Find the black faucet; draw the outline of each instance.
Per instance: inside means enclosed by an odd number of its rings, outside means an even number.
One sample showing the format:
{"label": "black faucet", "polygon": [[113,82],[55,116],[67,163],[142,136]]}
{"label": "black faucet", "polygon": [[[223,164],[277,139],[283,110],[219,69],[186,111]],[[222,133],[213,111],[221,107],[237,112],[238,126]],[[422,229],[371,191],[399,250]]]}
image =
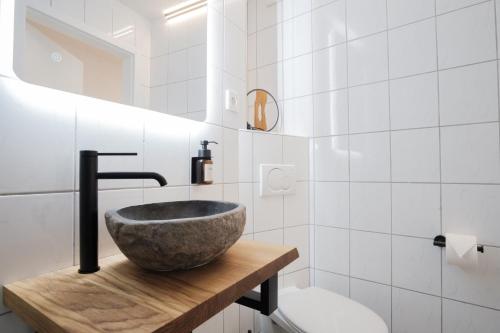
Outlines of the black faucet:
{"label": "black faucet", "polygon": [[94,273],[100,269],[98,265],[98,179],[154,179],[162,186],[168,185],[164,177],[157,173],[147,172],[98,172],[98,156],[136,156],[138,153],[99,153],[96,151],[84,150],[80,152],[80,205],[79,209],[80,223],[80,266],[79,273],[84,274]]}

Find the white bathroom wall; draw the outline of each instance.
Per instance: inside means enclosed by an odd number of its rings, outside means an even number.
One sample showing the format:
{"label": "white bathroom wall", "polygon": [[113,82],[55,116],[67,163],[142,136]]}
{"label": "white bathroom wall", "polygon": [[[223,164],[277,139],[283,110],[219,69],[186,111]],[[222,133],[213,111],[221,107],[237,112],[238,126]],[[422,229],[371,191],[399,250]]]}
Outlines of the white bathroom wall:
{"label": "white bathroom wall", "polygon": [[[213,0],[209,6],[218,16],[217,24],[209,25],[209,37],[214,39],[215,50],[209,59],[216,69],[208,75],[216,74],[208,98],[210,112],[208,122],[198,122],[137,108],[70,94],[28,84],[9,78],[0,78],[0,155],[0,212],[0,285],[72,265],[77,263],[78,241],[78,151],[82,149],[96,149],[100,151],[134,151],[140,154],[136,157],[105,158],[100,160],[100,170],[155,171],[163,174],[170,184],[165,188],[158,188],[155,183],[148,181],[101,181],[100,186],[100,216],[107,209],[133,204],[171,200],[200,199],[239,200],[238,144],[241,113],[227,113],[223,108],[223,87],[244,92],[245,87],[239,88],[245,77],[246,49],[245,34],[246,2],[238,0]],[[215,184],[207,186],[190,186],[190,157],[195,156],[201,139],[215,140],[221,144],[213,147],[215,171]],[[197,333],[246,332],[253,327],[254,316],[252,311],[233,306],[198,328]],[[12,313],[0,304],[0,332],[32,332]],[[81,20],[81,3],[88,9],[97,2],[89,0],[57,2],[61,9],[75,14],[73,20]],[[101,256],[117,253],[117,249],[109,238],[101,220],[100,246]],[[83,14],[85,22],[91,22],[104,31],[110,28],[105,13]],[[40,6],[50,6],[50,0],[30,0]],[[4,53],[9,51],[7,42],[0,58],[5,61]]]}
{"label": "white bathroom wall", "polygon": [[[299,25],[311,17],[312,61],[313,158],[310,165],[313,170],[314,216],[313,283],[351,297],[375,310],[395,332],[497,332],[500,326],[500,234],[499,225],[500,173],[498,55],[497,39],[500,1],[398,0],[299,0],[291,2],[306,9],[303,15],[288,19],[284,16],[269,27]],[[447,264],[442,256],[443,250],[432,245],[433,237],[446,231],[477,235],[479,243],[485,244],[485,253],[479,255],[479,267],[467,271]]]}

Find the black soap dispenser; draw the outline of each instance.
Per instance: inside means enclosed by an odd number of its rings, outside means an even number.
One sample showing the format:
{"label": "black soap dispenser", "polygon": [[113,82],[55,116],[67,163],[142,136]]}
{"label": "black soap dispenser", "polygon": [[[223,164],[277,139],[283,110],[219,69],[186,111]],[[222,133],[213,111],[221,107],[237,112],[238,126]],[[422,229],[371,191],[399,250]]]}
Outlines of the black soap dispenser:
{"label": "black soap dispenser", "polygon": [[211,150],[207,149],[209,144],[218,144],[217,142],[204,140],[200,142],[202,148],[198,150],[198,157],[192,157],[191,180],[191,184],[213,184],[213,163],[211,154]]}

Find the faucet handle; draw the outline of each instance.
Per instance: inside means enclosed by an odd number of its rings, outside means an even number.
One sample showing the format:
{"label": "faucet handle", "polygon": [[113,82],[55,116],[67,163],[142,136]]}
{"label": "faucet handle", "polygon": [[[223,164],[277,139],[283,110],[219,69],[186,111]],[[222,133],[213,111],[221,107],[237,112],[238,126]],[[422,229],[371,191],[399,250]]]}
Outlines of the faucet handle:
{"label": "faucet handle", "polygon": [[137,153],[99,153],[96,155],[101,156],[136,156],[139,154]]}

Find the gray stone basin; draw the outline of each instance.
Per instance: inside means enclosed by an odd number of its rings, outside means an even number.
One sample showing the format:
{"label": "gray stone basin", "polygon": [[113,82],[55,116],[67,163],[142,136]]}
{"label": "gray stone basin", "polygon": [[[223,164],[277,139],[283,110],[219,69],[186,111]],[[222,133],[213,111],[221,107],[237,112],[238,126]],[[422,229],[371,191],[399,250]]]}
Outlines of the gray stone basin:
{"label": "gray stone basin", "polygon": [[227,251],[240,237],[244,229],[246,217],[246,210],[244,206],[236,203],[213,201],[179,201],[172,202],[148,204],[123,208],[106,212],[105,217],[108,230],[120,250],[134,263],[148,270],[165,271],[188,269],[203,265],[208,263]]}

